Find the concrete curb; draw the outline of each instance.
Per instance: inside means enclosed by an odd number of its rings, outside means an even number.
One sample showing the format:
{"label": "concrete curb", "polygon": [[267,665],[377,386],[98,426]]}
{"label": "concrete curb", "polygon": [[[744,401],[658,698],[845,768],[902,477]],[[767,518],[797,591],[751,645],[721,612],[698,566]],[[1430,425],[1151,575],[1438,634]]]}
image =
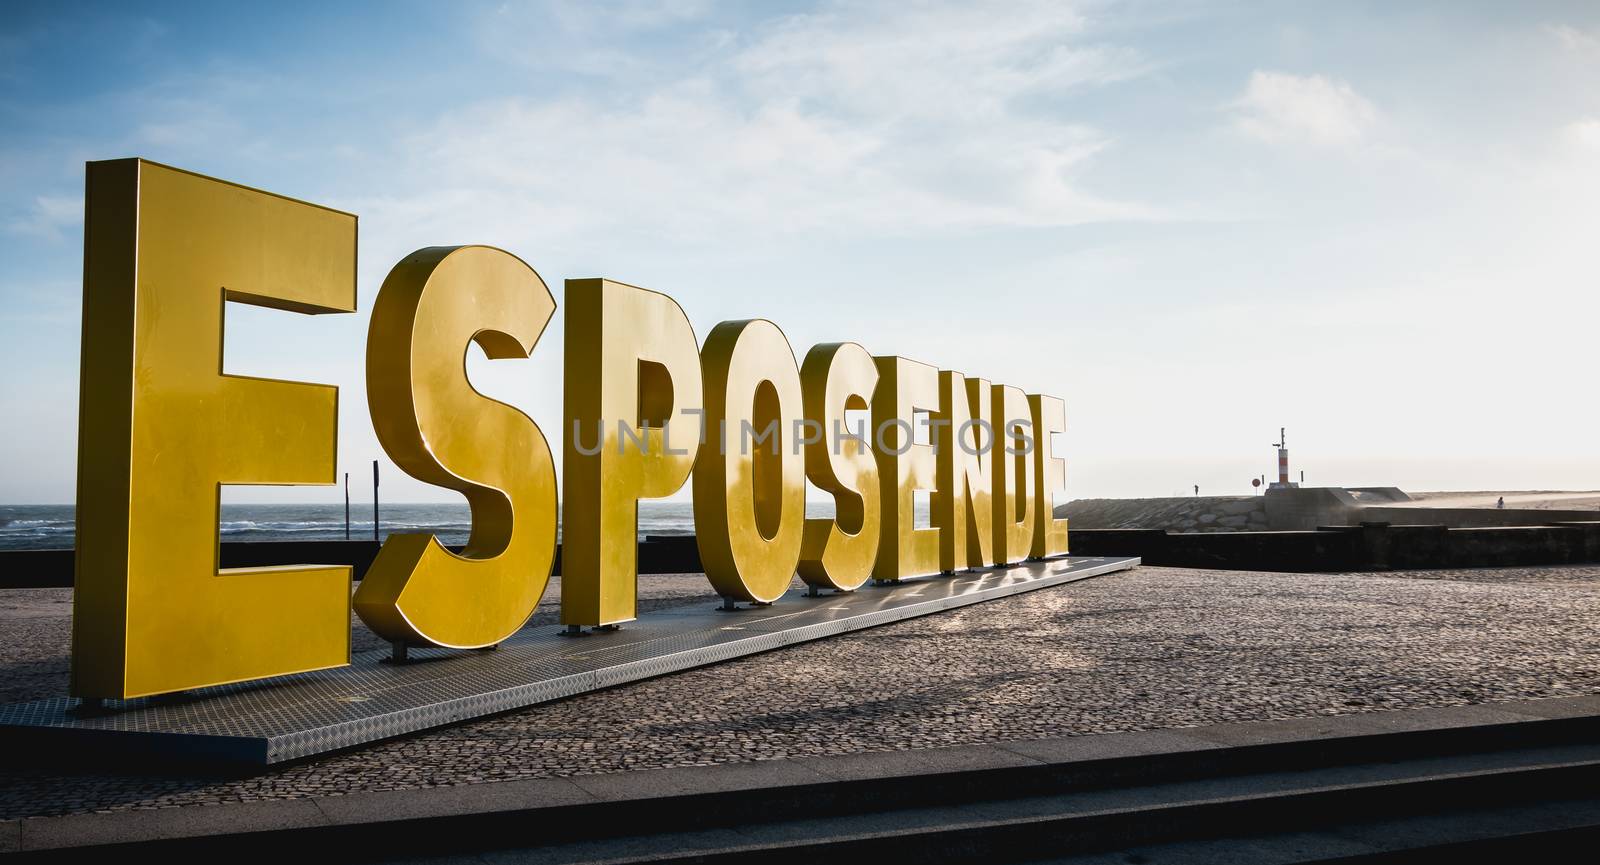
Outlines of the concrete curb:
{"label": "concrete curb", "polygon": [[[1439,747],[1551,737],[1591,741],[1600,724],[1600,696],[1581,697],[1231,724],[906,751],[869,752],[828,757],[737,763],[338,796],[171,809],[40,817],[0,822],[0,852],[56,851],[169,841],[222,841],[233,835],[268,839],[282,830],[304,830],[349,841],[358,836],[389,836],[397,827],[413,833],[471,831],[475,824],[512,819],[520,826],[561,825],[581,812],[603,808],[624,815],[670,819],[669,800],[700,797],[693,807],[700,813],[737,805],[748,791],[759,790],[826,809],[894,791],[936,798],[942,790],[968,790],[987,785],[1014,791],[1021,785],[1128,778],[1163,771],[1224,771],[1252,763],[1264,764],[1288,758],[1337,760],[1341,751],[1359,747],[1363,753],[1409,754],[1424,737]],[[415,822],[442,824],[427,831]]]}

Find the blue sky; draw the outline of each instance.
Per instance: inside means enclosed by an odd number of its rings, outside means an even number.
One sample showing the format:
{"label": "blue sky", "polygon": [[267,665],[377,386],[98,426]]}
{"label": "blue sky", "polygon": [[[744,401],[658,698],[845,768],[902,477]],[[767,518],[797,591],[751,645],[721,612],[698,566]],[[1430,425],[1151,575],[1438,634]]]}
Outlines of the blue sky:
{"label": "blue sky", "polygon": [[[229,305],[227,370],[341,385],[341,466],[358,472],[379,452],[366,415],[362,363],[367,311],[388,267],[416,247],[460,243],[500,245],[531,262],[558,295],[564,278],[604,276],[668,292],[685,306],[702,338],[718,320],[766,316],[781,325],[800,356],[814,342],[843,340],[1065,398],[1072,496],[1248,493],[1249,478],[1275,470],[1269,442],[1288,425],[1294,466],[1315,483],[1442,489],[1600,488],[1600,412],[1586,382],[1594,365],[1600,235],[1600,6],[1590,3],[982,3],[740,4],[687,1],[618,3],[10,4],[0,35],[0,503],[71,502],[74,488],[84,160],[137,155],[360,214],[359,313],[315,318]],[[478,387],[531,413],[555,445],[560,437],[561,312],[529,361],[468,360]],[[229,500],[336,500],[334,489],[230,489]],[[390,469],[384,495],[392,500],[450,500]]]}

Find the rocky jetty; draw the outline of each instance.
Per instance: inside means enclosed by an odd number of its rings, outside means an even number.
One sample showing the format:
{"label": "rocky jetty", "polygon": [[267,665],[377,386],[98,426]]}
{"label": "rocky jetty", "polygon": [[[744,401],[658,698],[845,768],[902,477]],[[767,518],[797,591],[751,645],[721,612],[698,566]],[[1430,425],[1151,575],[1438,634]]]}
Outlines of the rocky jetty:
{"label": "rocky jetty", "polygon": [[1068,517],[1070,529],[1161,529],[1184,532],[1262,531],[1269,527],[1263,496],[1239,497],[1187,497],[1124,499],[1078,499],[1056,508],[1056,515]]}

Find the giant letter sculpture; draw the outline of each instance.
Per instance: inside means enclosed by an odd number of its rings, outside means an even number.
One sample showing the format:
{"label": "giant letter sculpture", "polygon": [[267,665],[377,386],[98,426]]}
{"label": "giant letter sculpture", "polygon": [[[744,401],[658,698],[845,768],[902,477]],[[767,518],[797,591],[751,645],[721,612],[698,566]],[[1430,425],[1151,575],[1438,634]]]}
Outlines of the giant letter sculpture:
{"label": "giant letter sculpture", "polygon": [[477,393],[466,378],[465,359],[469,343],[476,342],[490,358],[527,358],[553,314],[556,303],[542,279],[525,263],[509,253],[487,246],[425,248],[409,255],[391,270],[374,305],[367,345],[368,402],[374,427],[386,452],[406,472],[417,479],[463,493],[472,509],[472,532],[461,555],[453,554],[430,533],[391,534],[355,593],[355,610],[374,631],[394,642],[421,646],[477,648],[495,645],[517,631],[531,615],[547,585],[555,552],[557,520],[555,472],[550,448],[536,424],[521,411]]}
{"label": "giant letter sculpture", "polygon": [[223,374],[223,312],[227,300],[303,313],[351,312],[355,307],[356,216],[135,159],[89,163],[87,185],[72,693],[80,697],[122,699],[343,665],[349,660],[350,568],[313,565],[247,569],[219,569],[219,492],[222,484],[331,484],[335,481],[336,387]]}
{"label": "giant letter sculpture", "polygon": [[1035,491],[1035,520],[1031,553],[1033,558],[1043,558],[1068,553],[1068,519],[1054,517],[1054,494],[1065,487],[1065,461],[1054,454],[1053,435],[1065,430],[1065,408],[1062,399],[1045,395],[1029,395],[1028,400],[1032,414],[1034,441]]}
{"label": "giant letter sculpture", "polygon": [[940,371],[940,408],[935,441],[938,454],[938,488],[931,498],[932,522],[941,529],[940,568],[946,572],[983,567],[994,565],[992,501],[993,459],[988,451],[996,446],[996,435],[991,419],[991,383],[982,379],[968,379],[959,372]]}
{"label": "giant letter sculpture", "polygon": [[562,622],[572,627],[613,625],[635,619],[637,579],[637,504],[640,499],[666,497],[682,486],[692,469],[703,432],[702,382],[697,342],[687,317],[677,303],[666,295],[603,279],[567,280],[564,397],[566,424],[563,467]]}
{"label": "giant letter sculpture", "polygon": [[937,469],[933,444],[914,442],[918,412],[936,413],[939,408],[937,369],[899,356],[876,357],[879,379],[872,405],[873,433],[880,480],[882,521],[878,555],[872,575],[885,582],[940,572],[940,528],[917,529],[914,510],[915,491],[936,489]]}
{"label": "giant letter sculpture", "polygon": [[864,426],[854,432],[847,431],[846,411],[868,411],[879,377],[872,355],[854,342],[815,345],[808,353],[801,368],[805,417],[817,425],[816,433],[806,445],[806,473],[812,483],[835,498],[835,517],[806,519],[798,573],[809,587],[848,591],[856,589],[869,578],[877,555],[881,521],[878,469],[871,447],[872,432]]}
{"label": "giant letter sculpture", "polygon": [[801,382],[791,347],[777,326],[766,320],[722,322],[710,332],[702,352],[706,427],[723,431],[719,451],[702,453],[693,474],[695,530],[704,570],[714,589],[725,599],[770,603],[788,591],[799,558],[804,527],[805,483],[804,453],[793,441],[803,410]]}
{"label": "giant letter sculpture", "polygon": [[1032,434],[1032,414],[1024,391],[1012,386],[996,385],[992,387],[994,423],[998,431],[998,438],[991,455],[994,461],[993,484],[994,553],[997,564],[1007,565],[1021,562],[1030,556],[1037,516],[1035,502],[1035,438]]}

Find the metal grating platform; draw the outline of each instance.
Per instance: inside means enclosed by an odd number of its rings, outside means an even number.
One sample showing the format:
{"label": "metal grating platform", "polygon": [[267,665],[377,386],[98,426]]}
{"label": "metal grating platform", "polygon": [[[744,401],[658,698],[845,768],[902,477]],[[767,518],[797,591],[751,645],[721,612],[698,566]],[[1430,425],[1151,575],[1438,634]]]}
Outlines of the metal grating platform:
{"label": "metal grating platform", "polygon": [[1136,567],[1139,559],[1066,557],[991,570],[864,587],[853,593],[809,597],[794,591],[773,605],[720,612],[712,602],[650,612],[618,631],[596,633],[577,639],[561,637],[555,625],[529,626],[490,652],[412,649],[407,664],[387,664],[388,651],[357,653],[348,667],[113,704],[109,712],[80,713],[76,699],[60,698],[0,707],[0,744],[66,755],[263,765],[306,757],[821,638]]}

